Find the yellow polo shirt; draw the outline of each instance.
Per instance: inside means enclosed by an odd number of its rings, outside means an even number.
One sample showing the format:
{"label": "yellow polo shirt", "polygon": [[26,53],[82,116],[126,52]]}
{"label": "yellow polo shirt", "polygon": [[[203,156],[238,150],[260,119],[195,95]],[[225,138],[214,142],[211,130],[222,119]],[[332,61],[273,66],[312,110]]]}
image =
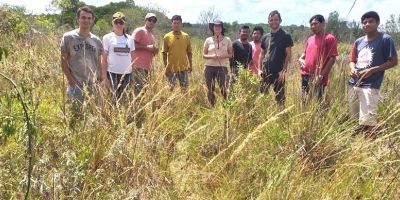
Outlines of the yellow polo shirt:
{"label": "yellow polo shirt", "polygon": [[181,31],[180,34],[176,35],[172,31],[164,35],[163,42],[163,48],[162,52],[167,54],[167,68],[172,72],[177,72],[186,70],[189,66],[189,63],[187,55],[189,53],[191,53],[191,43],[189,35],[186,33]]}

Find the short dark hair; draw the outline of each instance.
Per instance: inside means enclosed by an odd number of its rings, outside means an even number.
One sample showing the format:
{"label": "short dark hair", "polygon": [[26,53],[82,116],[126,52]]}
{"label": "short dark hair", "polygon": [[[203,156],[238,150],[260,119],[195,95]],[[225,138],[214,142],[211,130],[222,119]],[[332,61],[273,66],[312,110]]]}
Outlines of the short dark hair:
{"label": "short dark hair", "polygon": [[240,31],[244,29],[249,29],[251,28],[247,25],[243,25],[240,29]]}
{"label": "short dark hair", "polygon": [[172,15],[172,20],[171,21],[177,20],[181,22],[182,22],[182,19],[180,15],[174,15],[173,17]]}
{"label": "short dark hair", "polygon": [[91,8],[87,6],[85,6],[78,8],[78,9],[76,13],[76,15],[79,19],[80,15],[80,14],[82,11],[92,14],[93,18],[94,16],[93,12]]}
{"label": "short dark hair", "polygon": [[316,20],[321,23],[325,22],[325,20],[323,16],[319,14],[312,16],[309,21],[310,24],[313,20]]}
{"label": "short dark hair", "polygon": [[373,11],[370,11],[362,15],[361,20],[362,23],[366,18],[371,18],[375,19],[378,23],[380,22],[380,18],[377,12]]}
{"label": "short dark hair", "polygon": [[282,21],[280,13],[276,10],[274,10],[270,12],[268,16],[268,18],[269,18],[275,15],[278,15],[280,21]]}
{"label": "short dark hair", "polygon": [[254,27],[252,32],[258,31],[262,34],[260,35],[264,35],[264,29],[260,26],[256,26]]}

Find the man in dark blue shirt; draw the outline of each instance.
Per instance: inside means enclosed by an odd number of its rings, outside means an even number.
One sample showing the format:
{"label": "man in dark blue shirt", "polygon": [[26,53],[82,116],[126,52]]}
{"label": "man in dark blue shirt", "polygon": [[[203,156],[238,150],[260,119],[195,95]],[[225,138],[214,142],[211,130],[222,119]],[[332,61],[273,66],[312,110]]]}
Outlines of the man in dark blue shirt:
{"label": "man in dark blue shirt", "polygon": [[361,18],[363,29],[366,35],[356,40],[351,51],[350,62],[350,78],[349,83],[351,87],[349,93],[350,113],[351,117],[358,118],[361,128],[364,129],[367,137],[373,137],[377,136],[373,132],[377,122],[377,116],[379,97],[379,91],[384,75],[385,70],[395,66],[398,62],[397,54],[393,40],[389,35],[381,33],[378,30],[380,19],[378,13],[371,11],[364,14]]}
{"label": "man in dark blue shirt", "polygon": [[273,88],[276,95],[275,99],[280,105],[284,105],[285,97],[284,87],[285,79],[285,75],[287,68],[291,55],[291,47],[293,46],[293,42],[291,36],[283,30],[280,25],[282,21],[279,11],[274,10],[269,14],[268,18],[268,22],[271,28],[271,32],[263,36],[261,43],[261,51],[260,62],[262,66],[262,78],[260,86],[260,92],[267,93],[270,85],[273,85]]}

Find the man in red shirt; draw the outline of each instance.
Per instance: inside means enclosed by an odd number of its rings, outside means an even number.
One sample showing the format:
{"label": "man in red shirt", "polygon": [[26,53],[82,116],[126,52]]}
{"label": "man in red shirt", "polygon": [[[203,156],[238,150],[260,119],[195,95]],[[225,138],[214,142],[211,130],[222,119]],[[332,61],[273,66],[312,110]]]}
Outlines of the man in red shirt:
{"label": "man in red shirt", "polygon": [[321,100],[324,92],[324,88],[327,86],[329,74],[338,54],[337,47],[337,41],[335,37],[331,34],[325,32],[325,18],[321,15],[314,15],[309,21],[311,30],[315,34],[308,38],[306,45],[305,50],[299,60],[301,66],[302,88],[303,96],[310,94],[312,95],[317,95],[318,99]]}

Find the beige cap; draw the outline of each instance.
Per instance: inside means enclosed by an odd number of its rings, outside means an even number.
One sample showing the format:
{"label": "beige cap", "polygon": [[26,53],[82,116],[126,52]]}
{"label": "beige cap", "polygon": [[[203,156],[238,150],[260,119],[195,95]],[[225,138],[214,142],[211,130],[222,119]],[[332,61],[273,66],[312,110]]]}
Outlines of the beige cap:
{"label": "beige cap", "polygon": [[156,16],[156,14],[152,13],[147,13],[145,17],[145,21],[146,20],[152,17],[158,18]]}
{"label": "beige cap", "polygon": [[121,20],[125,22],[125,15],[121,12],[117,12],[111,17],[113,17],[113,21],[117,20]]}

